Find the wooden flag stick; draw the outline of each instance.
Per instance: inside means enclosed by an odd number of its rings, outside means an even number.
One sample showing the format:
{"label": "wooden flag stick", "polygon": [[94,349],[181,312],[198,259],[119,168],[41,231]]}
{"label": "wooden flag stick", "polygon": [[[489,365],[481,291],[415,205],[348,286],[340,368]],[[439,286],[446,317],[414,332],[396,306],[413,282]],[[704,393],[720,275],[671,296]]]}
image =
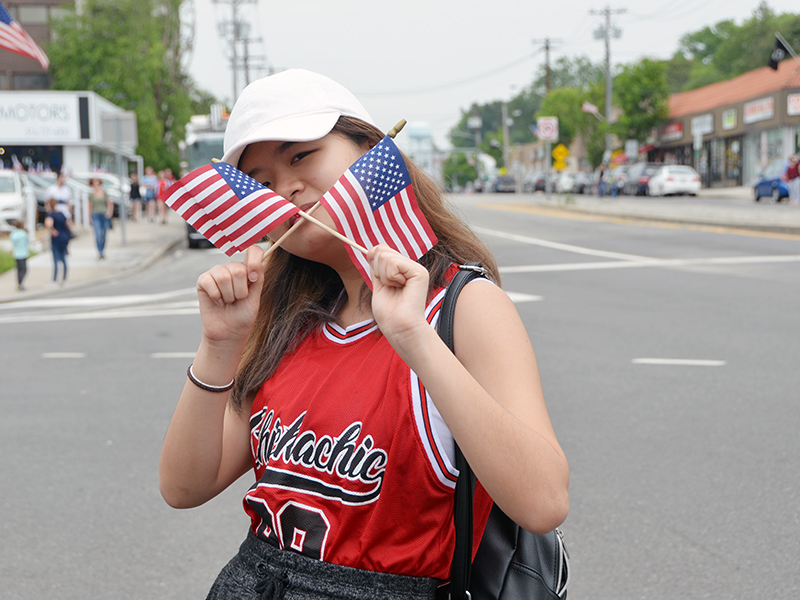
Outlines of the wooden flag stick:
{"label": "wooden flag stick", "polygon": [[[295,224],[290,227],[280,238],[272,243],[265,253],[264,258],[268,256],[278,248],[283,241],[296,231],[296,229],[303,223],[299,219]],[[321,201],[319,201],[307,211],[307,214],[310,214],[316,210],[321,205]]]}
{"label": "wooden flag stick", "polygon": [[[339,239],[366,255],[368,251],[362,246],[354,242],[309,215],[320,206],[321,201],[318,201],[313,207],[306,212],[300,211],[300,216],[324,229]],[[272,245],[265,253],[265,258],[280,246],[283,241],[296,230],[302,221],[298,221],[276,241]],[[404,127],[407,123],[405,119],[402,119],[386,134],[393,139]],[[220,162],[216,159],[212,159],[212,162]]]}
{"label": "wooden flag stick", "polygon": [[367,249],[346,237],[334,229],[317,220],[317,219],[300,210],[299,215],[303,218],[315,224],[325,230],[338,239],[364,254],[365,256],[368,252]]}

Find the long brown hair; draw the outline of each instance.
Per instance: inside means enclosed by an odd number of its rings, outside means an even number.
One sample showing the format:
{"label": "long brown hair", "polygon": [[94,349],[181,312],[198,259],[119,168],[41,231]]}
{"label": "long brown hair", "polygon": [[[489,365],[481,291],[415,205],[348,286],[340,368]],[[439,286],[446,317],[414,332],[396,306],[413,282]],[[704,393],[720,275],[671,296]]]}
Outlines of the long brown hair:
{"label": "long brown hair", "polygon": [[[241,410],[250,402],[266,379],[273,375],[284,355],[296,347],[309,332],[323,323],[334,320],[337,303],[343,291],[343,283],[333,269],[323,264],[299,258],[278,247],[267,259],[259,310],[241,358],[230,400],[236,410]],[[430,272],[430,291],[446,285],[446,272],[453,263],[481,262],[496,283],[500,282],[496,261],[488,249],[446,203],[437,185],[406,157],[413,188],[420,208],[438,238],[438,243],[418,261]],[[376,127],[356,119],[341,116],[331,132],[345,137],[360,147],[374,147],[384,136]],[[359,302],[369,302],[371,297],[365,283]]]}

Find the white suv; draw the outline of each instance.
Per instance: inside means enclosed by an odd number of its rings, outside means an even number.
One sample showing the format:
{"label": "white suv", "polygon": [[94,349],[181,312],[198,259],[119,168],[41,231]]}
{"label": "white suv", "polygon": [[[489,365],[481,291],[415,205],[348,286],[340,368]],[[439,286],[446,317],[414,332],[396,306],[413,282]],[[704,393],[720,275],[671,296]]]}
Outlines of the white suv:
{"label": "white suv", "polygon": [[26,174],[12,170],[0,170],[0,231],[11,231],[13,227],[12,222],[18,219],[24,223],[29,198],[33,195],[33,191],[29,184]]}

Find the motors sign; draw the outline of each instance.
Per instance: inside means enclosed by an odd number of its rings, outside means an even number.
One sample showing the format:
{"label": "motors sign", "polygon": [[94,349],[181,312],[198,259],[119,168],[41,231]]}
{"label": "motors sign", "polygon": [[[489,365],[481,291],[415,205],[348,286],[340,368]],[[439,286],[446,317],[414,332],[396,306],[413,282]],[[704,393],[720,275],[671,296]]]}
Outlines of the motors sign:
{"label": "motors sign", "polygon": [[558,117],[540,117],[537,119],[538,137],[540,140],[551,141],[557,140],[559,135],[559,130]]}
{"label": "motors sign", "polygon": [[29,94],[16,92],[0,93],[0,144],[20,144],[29,145],[81,142],[78,98],[73,94],[57,94],[49,93],[45,98],[40,94]]}

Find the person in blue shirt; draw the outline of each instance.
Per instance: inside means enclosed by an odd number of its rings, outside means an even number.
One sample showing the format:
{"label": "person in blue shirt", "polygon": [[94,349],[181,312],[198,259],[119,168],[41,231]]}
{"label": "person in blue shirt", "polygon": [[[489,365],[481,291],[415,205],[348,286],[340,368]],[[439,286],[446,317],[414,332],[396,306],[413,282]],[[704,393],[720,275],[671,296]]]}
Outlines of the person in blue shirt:
{"label": "person in blue shirt", "polygon": [[10,235],[10,239],[12,246],[12,257],[16,260],[17,274],[17,290],[22,291],[26,290],[23,283],[25,277],[27,273],[27,260],[30,256],[29,245],[29,237],[20,220],[14,222],[15,228]]}

